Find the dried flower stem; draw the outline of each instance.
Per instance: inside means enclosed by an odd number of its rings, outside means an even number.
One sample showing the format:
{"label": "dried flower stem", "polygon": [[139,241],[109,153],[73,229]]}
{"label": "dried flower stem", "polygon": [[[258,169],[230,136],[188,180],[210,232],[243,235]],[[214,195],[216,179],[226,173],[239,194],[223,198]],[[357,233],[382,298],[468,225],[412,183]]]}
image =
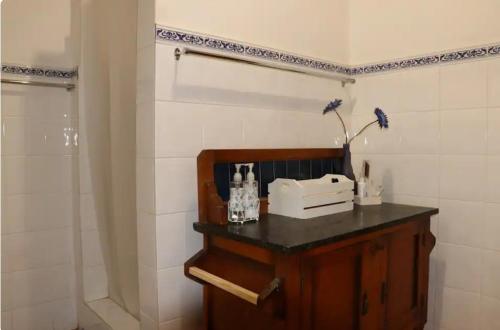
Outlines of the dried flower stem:
{"label": "dried flower stem", "polygon": [[353,135],[348,141],[349,144],[358,136],[369,127],[374,124],[379,122],[377,121],[379,120],[376,120],[374,121],[370,123],[369,123],[363,127],[360,131]]}
{"label": "dried flower stem", "polygon": [[342,124],[345,136],[345,142],[346,144],[350,143],[348,141],[348,137],[346,127],[344,122],[342,118],[338,112],[336,110],[335,112],[341,123]]}

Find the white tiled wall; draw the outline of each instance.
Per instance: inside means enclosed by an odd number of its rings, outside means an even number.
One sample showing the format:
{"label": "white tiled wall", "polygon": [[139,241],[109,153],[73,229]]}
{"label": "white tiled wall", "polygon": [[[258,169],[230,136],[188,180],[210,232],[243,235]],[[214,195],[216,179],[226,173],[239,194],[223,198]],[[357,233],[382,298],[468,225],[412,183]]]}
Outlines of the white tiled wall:
{"label": "white tiled wall", "polygon": [[40,329],[74,329],[77,324],[75,300],[75,271],[73,233],[74,223],[76,178],[74,169],[77,162],[75,140],[78,124],[72,94],[64,90],[2,85],[2,276],[2,329],[9,330]]}
{"label": "white tiled wall", "polygon": [[[478,0],[471,2],[461,2],[459,6],[455,0],[423,1],[413,2],[384,0],[373,2],[361,0],[350,0],[349,5],[349,11],[348,15],[350,50],[349,55],[351,64],[361,64],[381,61],[460,48],[498,42],[500,38],[500,22],[493,17],[500,9],[500,3],[496,0]],[[460,25],[459,22],[468,22]]]}
{"label": "white tiled wall", "polygon": [[[139,222],[139,259],[141,291],[142,325],[144,329],[192,329],[201,322],[201,286],[186,279],[183,273],[183,263],[202,248],[202,236],[193,230],[192,225],[197,219],[196,157],[201,150],[212,148],[331,147],[342,143],[341,126],[333,116],[322,116],[322,110],[328,101],[335,98],[343,98],[346,104],[341,111],[349,116],[350,104],[346,89],[338,82],[238,64],[188,57],[183,57],[178,63],[174,59],[174,45],[168,44],[145,45],[139,52],[139,62],[144,64],[139,70],[138,81],[139,99],[137,129],[138,158],[137,165]],[[154,99],[147,91],[146,86],[154,86]],[[146,59],[154,59],[153,65]]]}
{"label": "white tiled wall", "polygon": [[159,325],[158,300],[157,248],[156,231],[155,196],[155,161],[154,157],[155,143],[155,113],[154,109],[155,77],[155,61],[154,30],[155,0],[144,0],[138,2],[137,67],[136,124],[136,183],[137,227],[139,291],[140,315],[140,325],[142,330],[157,330]]}
{"label": "white tiled wall", "polygon": [[359,168],[362,159],[371,159],[373,176],[384,184],[386,200],[406,203],[439,206],[441,214],[433,219],[432,227],[439,241],[432,255],[430,319],[427,329],[468,330],[500,329],[498,318],[500,311],[500,191],[500,148],[500,120],[500,98],[500,59],[489,59],[360,77],[351,90],[354,101],[353,127],[359,127],[373,116],[373,107],[381,107],[388,113],[390,120],[390,129],[382,133],[378,128],[371,128],[364,137],[355,142],[353,147],[355,167]]}

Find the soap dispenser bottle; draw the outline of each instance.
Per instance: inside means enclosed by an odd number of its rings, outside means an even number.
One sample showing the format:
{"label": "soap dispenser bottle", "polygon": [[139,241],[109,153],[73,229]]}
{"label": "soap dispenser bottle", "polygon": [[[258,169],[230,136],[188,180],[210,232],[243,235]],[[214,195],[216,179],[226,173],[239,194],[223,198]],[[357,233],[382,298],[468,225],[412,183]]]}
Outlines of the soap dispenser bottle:
{"label": "soap dispenser bottle", "polygon": [[259,221],[260,202],[258,188],[258,181],[255,180],[255,175],[253,172],[253,163],[246,164],[249,168],[246,179],[243,185],[244,195],[244,199],[245,221]]}
{"label": "soap dispenser bottle", "polygon": [[235,164],[236,171],[233,177],[233,181],[230,182],[230,196],[228,204],[228,221],[231,222],[241,223],[245,221],[245,211],[243,203],[243,198],[244,192],[242,178],[240,171],[242,164]]}

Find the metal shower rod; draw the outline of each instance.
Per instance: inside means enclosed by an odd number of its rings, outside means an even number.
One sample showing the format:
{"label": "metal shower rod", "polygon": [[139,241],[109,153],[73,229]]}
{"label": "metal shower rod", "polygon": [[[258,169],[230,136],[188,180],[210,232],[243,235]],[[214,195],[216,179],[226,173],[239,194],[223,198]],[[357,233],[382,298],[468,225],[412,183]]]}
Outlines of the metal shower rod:
{"label": "metal shower rod", "polygon": [[347,83],[355,83],[355,79],[337,75],[304,69],[290,67],[269,62],[260,61],[252,60],[231,55],[209,52],[197,49],[185,48],[176,48],[174,54],[177,60],[180,60],[180,57],[184,55],[192,55],[205,57],[247,64],[291,72],[336,80],[342,82],[343,87]]}
{"label": "metal shower rod", "polygon": [[15,79],[2,78],[1,83],[11,84],[24,85],[47,87],[64,88],[69,91],[73,90],[76,86],[72,83],[63,83],[47,82],[28,80],[21,80]]}

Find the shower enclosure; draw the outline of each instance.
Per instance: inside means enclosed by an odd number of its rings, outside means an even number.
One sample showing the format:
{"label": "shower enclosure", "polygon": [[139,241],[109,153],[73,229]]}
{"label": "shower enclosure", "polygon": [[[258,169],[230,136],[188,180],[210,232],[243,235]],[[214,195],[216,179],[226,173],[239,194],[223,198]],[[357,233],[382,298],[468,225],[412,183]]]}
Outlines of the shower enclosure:
{"label": "shower enclosure", "polygon": [[80,169],[80,200],[83,288],[83,297],[92,309],[105,319],[102,310],[106,310],[116,304],[129,314],[138,319],[139,315],[135,172],[135,150],[136,30],[136,1],[82,1],[81,22],[81,49],[79,85],[80,153],[79,161]]}
{"label": "shower enclosure", "polygon": [[73,329],[78,326],[87,330],[108,329],[139,330],[139,305],[135,171],[136,149],[135,145],[136,41],[137,0],[52,0],[43,4],[39,0],[7,1],[2,3],[2,197],[2,329]]}

